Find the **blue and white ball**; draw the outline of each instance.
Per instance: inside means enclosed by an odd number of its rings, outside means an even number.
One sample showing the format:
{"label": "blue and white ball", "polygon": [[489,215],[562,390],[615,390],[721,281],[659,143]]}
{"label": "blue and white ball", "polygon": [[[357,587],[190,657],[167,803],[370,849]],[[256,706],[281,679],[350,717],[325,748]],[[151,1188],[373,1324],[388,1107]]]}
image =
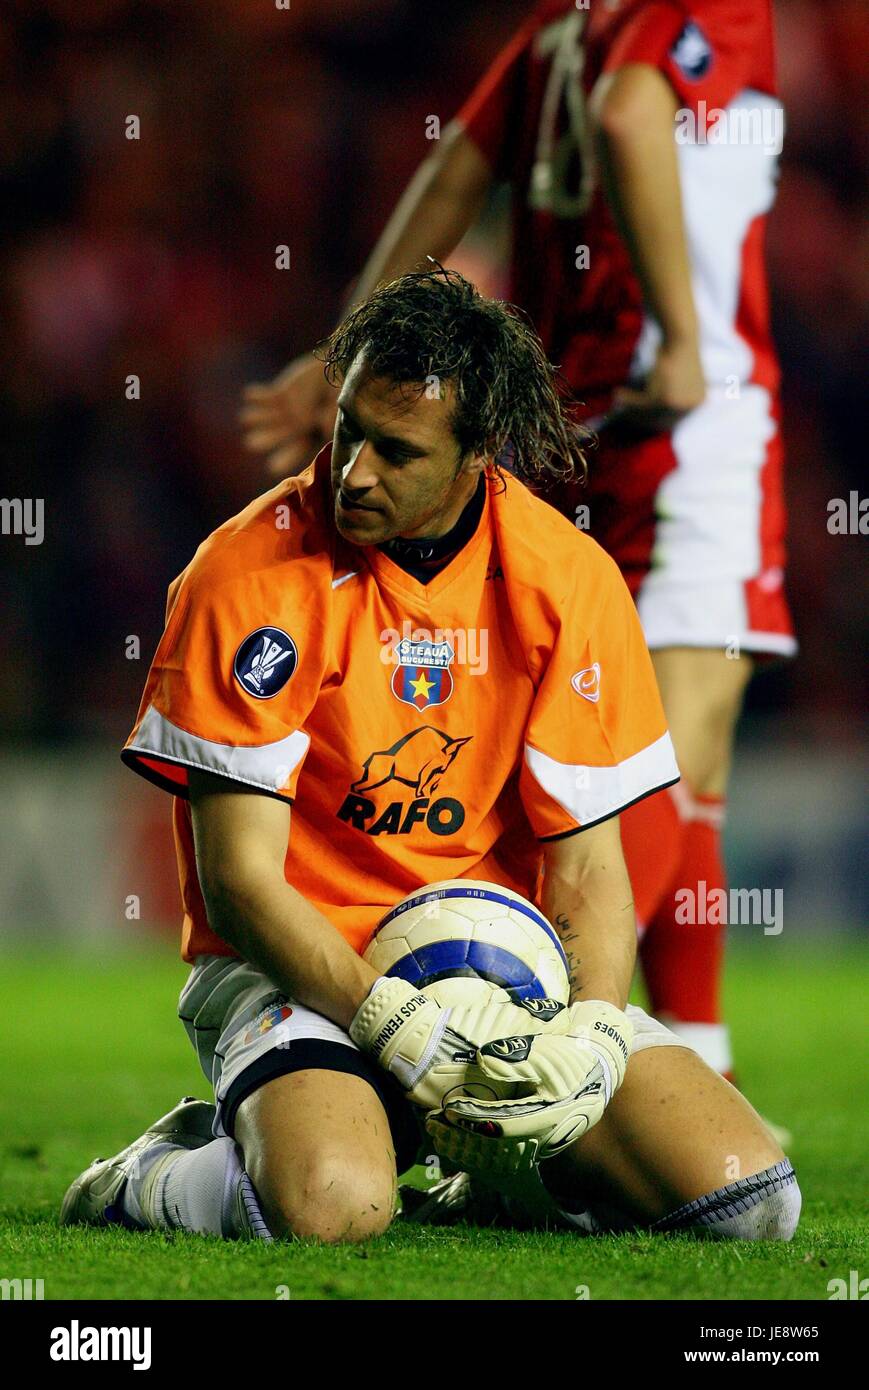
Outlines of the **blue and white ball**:
{"label": "blue and white ball", "polygon": [[536,906],[515,892],[496,884],[462,879],[443,881],[415,891],[386,913],[363,955],[382,976],[399,977],[422,989],[436,985],[440,1003],[465,1003],[466,992],[458,981],[482,981],[512,1000],[549,998],[566,1005],[569,1001],[568,962],[555,930]]}

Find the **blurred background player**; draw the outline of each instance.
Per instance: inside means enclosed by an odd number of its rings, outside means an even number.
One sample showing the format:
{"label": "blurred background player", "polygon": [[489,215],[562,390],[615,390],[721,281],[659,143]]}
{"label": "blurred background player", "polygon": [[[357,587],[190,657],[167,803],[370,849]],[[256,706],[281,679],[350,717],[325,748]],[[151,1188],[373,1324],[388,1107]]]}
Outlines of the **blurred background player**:
{"label": "blurred background player", "polygon": [[[777,363],[769,329],[763,249],[764,219],[773,202],[783,120],[774,85],[772,17],[768,0],[634,0],[582,9],[564,0],[549,0],[537,9],[499,56],[410,184],[356,284],[354,301],[428,255],[447,257],[477,218],[495,181],[511,186],[513,239],[509,296],[529,312],[550,356],[582,403],[578,416],[601,434],[588,488],[564,487],[548,499],[592,533],[617,560],[639,607],[682,771],[682,783],[627,812],[621,821],[635,895],[643,970],[652,1008],[724,1074],[732,1074],[729,1036],[721,1015],[720,989],[726,915],[702,909],[713,891],[725,887],[720,836],[735,725],[755,660],[792,654],[796,648],[782,586],[784,519]],[[249,448],[269,452],[274,472],[298,471],[332,429],[335,402],[318,362],[303,356],[269,385],[248,387],[243,417]]]}

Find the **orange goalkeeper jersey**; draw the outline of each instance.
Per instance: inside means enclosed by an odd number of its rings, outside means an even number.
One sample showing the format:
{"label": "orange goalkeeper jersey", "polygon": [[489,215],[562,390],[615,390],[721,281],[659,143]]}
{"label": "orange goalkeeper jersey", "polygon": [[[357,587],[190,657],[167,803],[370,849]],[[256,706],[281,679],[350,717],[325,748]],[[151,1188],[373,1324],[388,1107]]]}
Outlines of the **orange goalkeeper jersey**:
{"label": "orange goalkeeper jersey", "polygon": [[593,825],[679,778],[652,668],[633,602],[616,567],[601,548],[510,475],[503,489],[490,477],[480,523],[467,544],[426,585],[414,579],[377,547],[355,547],[334,528],[328,445],[301,477],[284,481],[211,535],[169,591],[166,629],[151,668],[135,727],[122,756],[129,765],[174,794],[174,820],[184,911],[183,956],[233,952],[209,928],[195,863],[187,789],[188,768],[205,769],[293,803],[285,876],[361,952],[383,913],[412,890],[430,882],[462,876],[502,884],[534,900],[538,893],[542,842]]}

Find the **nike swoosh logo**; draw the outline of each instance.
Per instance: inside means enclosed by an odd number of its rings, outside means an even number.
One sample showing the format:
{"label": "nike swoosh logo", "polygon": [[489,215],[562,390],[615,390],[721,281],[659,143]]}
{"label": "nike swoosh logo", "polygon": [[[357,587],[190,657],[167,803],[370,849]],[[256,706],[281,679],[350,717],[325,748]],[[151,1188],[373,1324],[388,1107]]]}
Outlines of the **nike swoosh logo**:
{"label": "nike swoosh logo", "polygon": [[349,580],[357,575],[360,571],[354,571],[341,576],[338,578],[332,580],[331,586],[334,590],[338,588]]}

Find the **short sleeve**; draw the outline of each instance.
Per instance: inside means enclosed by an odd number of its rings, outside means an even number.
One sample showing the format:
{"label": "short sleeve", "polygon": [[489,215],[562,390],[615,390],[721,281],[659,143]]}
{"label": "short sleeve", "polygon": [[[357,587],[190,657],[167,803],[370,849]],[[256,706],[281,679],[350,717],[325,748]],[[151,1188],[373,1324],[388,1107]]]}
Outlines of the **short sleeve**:
{"label": "short sleeve", "polygon": [[684,106],[696,112],[701,100],[707,111],[725,107],[741,91],[757,82],[757,73],[766,69],[771,59],[771,23],[768,0],[660,0],[641,6],[617,34],[604,64],[604,72],[613,72],[630,63],[646,63],[662,70]]}
{"label": "short sleeve", "polygon": [[537,24],[530,22],[522,27],[501,51],[460,110],[456,118],[486,158],[496,178],[507,179],[510,174],[511,129],[519,107],[524,66]]}
{"label": "short sleeve", "polygon": [[606,820],[649,794],[678,781],[679,775],[650,657],[633,601],[614,563],[595,547],[595,578],[567,598],[560,628],[533,703],[526,731],[520,792],[531,826],[539,839],[558,838]]}
{"label": "short sleeve", "polygon": [[287,606],[277,609],[256,575],[216,583],[207,570],[197,572],[195,563],[170,589],[167,625],[151,667],[136,725],[121,755],[126,765],[178,796],[187,796],[188,769],[204,770],[291,801],[311,739],[303,727],[319,692],[323,666],[323,638],[309,615],[297,619]]}

